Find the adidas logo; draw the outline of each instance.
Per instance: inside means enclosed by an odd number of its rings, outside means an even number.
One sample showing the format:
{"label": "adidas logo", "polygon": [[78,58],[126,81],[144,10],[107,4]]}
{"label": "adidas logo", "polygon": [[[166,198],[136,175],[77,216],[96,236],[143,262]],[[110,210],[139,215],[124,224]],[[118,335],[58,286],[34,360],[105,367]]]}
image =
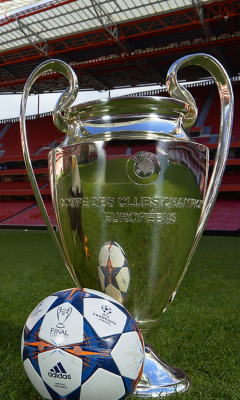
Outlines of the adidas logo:
{"label": "adidas logo", "polygon": [[67,373],[63,366],[61,362],[59,362],[48,372],[48,376],[52,378],[65,379],[71,379],[71,375]]}

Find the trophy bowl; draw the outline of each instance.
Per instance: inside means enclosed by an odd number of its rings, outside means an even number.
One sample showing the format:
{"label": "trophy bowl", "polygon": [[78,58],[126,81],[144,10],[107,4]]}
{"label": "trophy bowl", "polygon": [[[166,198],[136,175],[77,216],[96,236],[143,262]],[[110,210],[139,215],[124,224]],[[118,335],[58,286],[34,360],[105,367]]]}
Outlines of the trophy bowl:
{"label": "trophy bowl", "polygon": [[[124,304],[134,316],[141,329],[151,329],[157,322],[160,314],[166,306],[182,274],[193,244],[201,214],[207,175],[208,152],[207,147],[185,140],[184,132],[177,128],[177,141],[158,133],[166,129],[172,133],[174,126],[174,114],[169,123],[166,119],[164,107],[170,107],[171,113],[174,108],[181,112],[185,112],[184,103],[162,98],[151,99],[139,97],[133,100],[129,98],[114,98],[77,107],[73,112],[81,115],[81,120],[84,126],[93,136],[78,144],[68,144],[69,136],[66,144],[49,152],[49,164],[53,205],[65,255],[73,270],[77,283],[98,290],[102,290]],[[129,266],[130,276],[125,277],[124,272],[124,258]],[[152,113],[145,104],[154,109],[154,116],[148,117]],[[103,104],[104,116],[98,114]],[[120,252],[114,243],[120,246]],[[155,124],[158,131],[153,131]]]}
{"label": "trophy bowl", "polygon": [[[124,304],[136,320],[144,336],[156,326],[162,313],[173,299],[190,262],[216,198],[226,162],[231,135],[233,108],[233,96],[230,81],[223,67],[212,57],[202,53],[180,59],[171,66],[167,78],[167,88],[171,97],[126,97],[112,98],[71,106],[77,95],[77,79],[71,68],[60,60],[50,60],[40,65],[30,76],[23,93],[20,122],[24,157],[36,198],[48,228],[76,285],[104,292]],[[50,70],[63,74],[69,79],[70,87],[62,95],[56,105],[53,114],[54,124],[67,135],[62,144],[49,152],[49,177],[53,206],[60,238],[58,239],[51,225],[36,183],[29,155],[25,123],[25,115],[27,99],[32,84],[41,74]],[[208,148],[195,142],[188,136],[187,131],[195,122],[197,117],[197,108],[194,100],[188,91],[177,83],[177,70],[190,65],[198,65],[208,70],[214,78],[219,90],[222,111],[218,150],[210,183],[207,188],[209,159]],[[189,386],[189,380],[184,372],[167,364],[158,356],[150,345],[145,345],[145,363],[143,375],[134,394],[141,397],[162,397],[175,392],[185,392]]]}

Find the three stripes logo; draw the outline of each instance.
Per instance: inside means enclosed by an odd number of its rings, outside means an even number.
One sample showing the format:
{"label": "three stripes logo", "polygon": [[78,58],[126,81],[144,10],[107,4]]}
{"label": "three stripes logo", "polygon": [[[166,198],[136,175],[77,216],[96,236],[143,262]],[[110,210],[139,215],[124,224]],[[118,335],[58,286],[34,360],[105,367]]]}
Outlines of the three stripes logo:
{"label": "three stripes logo", "polygon": [[71,375],[67,373],[67,372],[63,366],[61,362],[59,362],[48,372],[48,376],[52,378],[65,379],[71,379]]}

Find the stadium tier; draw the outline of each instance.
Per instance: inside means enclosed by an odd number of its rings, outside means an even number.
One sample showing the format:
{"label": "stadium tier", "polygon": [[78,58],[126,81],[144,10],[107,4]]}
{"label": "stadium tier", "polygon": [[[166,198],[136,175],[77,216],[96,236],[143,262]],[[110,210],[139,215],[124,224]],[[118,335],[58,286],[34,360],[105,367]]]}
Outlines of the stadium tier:
{"label": "stadium tier", "polygon": [[0,224],[16,215],[20,214],[29,209],[37,202],[31,201],[16,201],[13,199],[9,201],[5,201],[1,202],[1,203]]}
{"label": "stadium tier", "polygon": [[[53,146],[58,140],[62,139],[63,135],[54,125],[51,116],[46,116],[42,118],[30,119],[26,121],[27,132],[29,132],[28,139],[30,155],[35,156],[39,154],[47,154],[46,149],[50,150],[51,146]],[[0,154],[3,154],[0,158],[0,162],[6,160],[17,159],[21,160],[23,158],[20,137],[20,133],[19,122],[9,122],[6,124],[0,124]]]}
{"label": "stadium tier", "polygon": [[106,154],[109,155],[126,155],[127,150],[127,146],[118,146],[110,145],[112,146],[107,146],[106,150]]}
{"label": "stadium tier", "polygon": [[212,87],[213,86],[195,86],[187,89],[191,92],[191,93],[194,98],[198,108],[199,113],[199,117],[197,121],[196,120],[196,125],[198,125],[198,121],[200,118],[201,110],[202,110],[204,105],[209,103],[208,102],[209,93],[211,93]]}
{"label": "stadium tier", "polygon": [[[33,195],[33,191],[31,185],[29,181],[11,181],[9,182],[1,182],[0,187],[0,195],[15,195],[17,194],[18,196]],[[48,181],[38,181],[38,184],[41,194],[50,194],[50,189]]]}
{"label": "stadium tier", "polygon": [[[12,122],[0,123],[0,227],[44,227],[45,225],[35,200],[23,160],[22,150],[20,140],[19,122]],[[233,86],[235,101],[235,111],[232,138],[228,161],[218,197],[206,227],[210,231],[215,230],[240,232],[240,114],[238,110],[240,102],[240,84],[236,82]],[[48,115],[44,117],[40,116],[27,120],[27,127],[29,146],[33,166],[41,193],[53,224],[56,224],[51,203],[50,189],[48,181],[48,169],[47,162],[48,152],[63,140],[63,135],[53,124],[52,117]],[[194,127],[190,129],[190,134],[194,140],[209,147],[210,151],[210,167],[209,176],[210,178],[217,147],[217,139],[219,127],[220,107],[216,86],[209,84],[205,86],[196,86],[188,89],[194,97],[198,107],[198,118]],[[106,146],[107,157],[114,158],[117,154],[126,157],[144,149],[131,143],[131,147],[125,146],[117,146],[113,144]],[[96,154],[89,154],[89,160],[95,160]],[[155,152],[153,148],[149,145],[148,151]]]}
{"label": "stadium tier", "polygon": [[211,134],[218,134],[219,130],[220,122],[220,102],[219,95],[217,89],[216,90],[214,86],[215,91],[214,89],[213,98],[211,104],[207,113],[206,118],[203,125],[211,127],[210,135]]}
{"label": "stadium tier", "polygon": [[234,120],[232,136],[232,140],[233,142],[237,142],[240,141],[240,113],[239,109],[240,101],[240,90],[239,86],[236,86],[236,90],[234,92],[234,114]]}
{"label": "stadium tier", "polygon": [[[34,202],[15,202],[5,201],[7,202],[2,202],[1,206],[0,227],[10,228],[11,227],[31,227],[29,228],[38,227],[45,227],[45,223],[40,212],[38,205]],[[51,222],[53,226],[56,226],[56,223],[52,206],[52,204],[50,201],[46,201],[45,206],[49,216]]]}
{"label": "stadium tier", "polygon": [[240,203],[239,199],[221,199],[221,198],[217,200],[207,223],[206,229],[210,231],[226,231],[239,232],[240,222]]}

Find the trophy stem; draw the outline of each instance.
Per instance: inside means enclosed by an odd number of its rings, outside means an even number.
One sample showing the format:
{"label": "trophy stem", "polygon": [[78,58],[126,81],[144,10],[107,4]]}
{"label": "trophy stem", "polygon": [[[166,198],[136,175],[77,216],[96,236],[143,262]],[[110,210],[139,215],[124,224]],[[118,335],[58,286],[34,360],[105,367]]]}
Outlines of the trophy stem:
{"label": "trophy stem", "polygon": [[151,345],[145,343],[145,361],[143,373],[141,378],[132,396],[142,398],[156,398],[163,397],[171,395],[175,393],[181,393],[187,391],[190,385],[190,381],[185,372],[178,368],[171,366],[163,361],[155,352]]}

